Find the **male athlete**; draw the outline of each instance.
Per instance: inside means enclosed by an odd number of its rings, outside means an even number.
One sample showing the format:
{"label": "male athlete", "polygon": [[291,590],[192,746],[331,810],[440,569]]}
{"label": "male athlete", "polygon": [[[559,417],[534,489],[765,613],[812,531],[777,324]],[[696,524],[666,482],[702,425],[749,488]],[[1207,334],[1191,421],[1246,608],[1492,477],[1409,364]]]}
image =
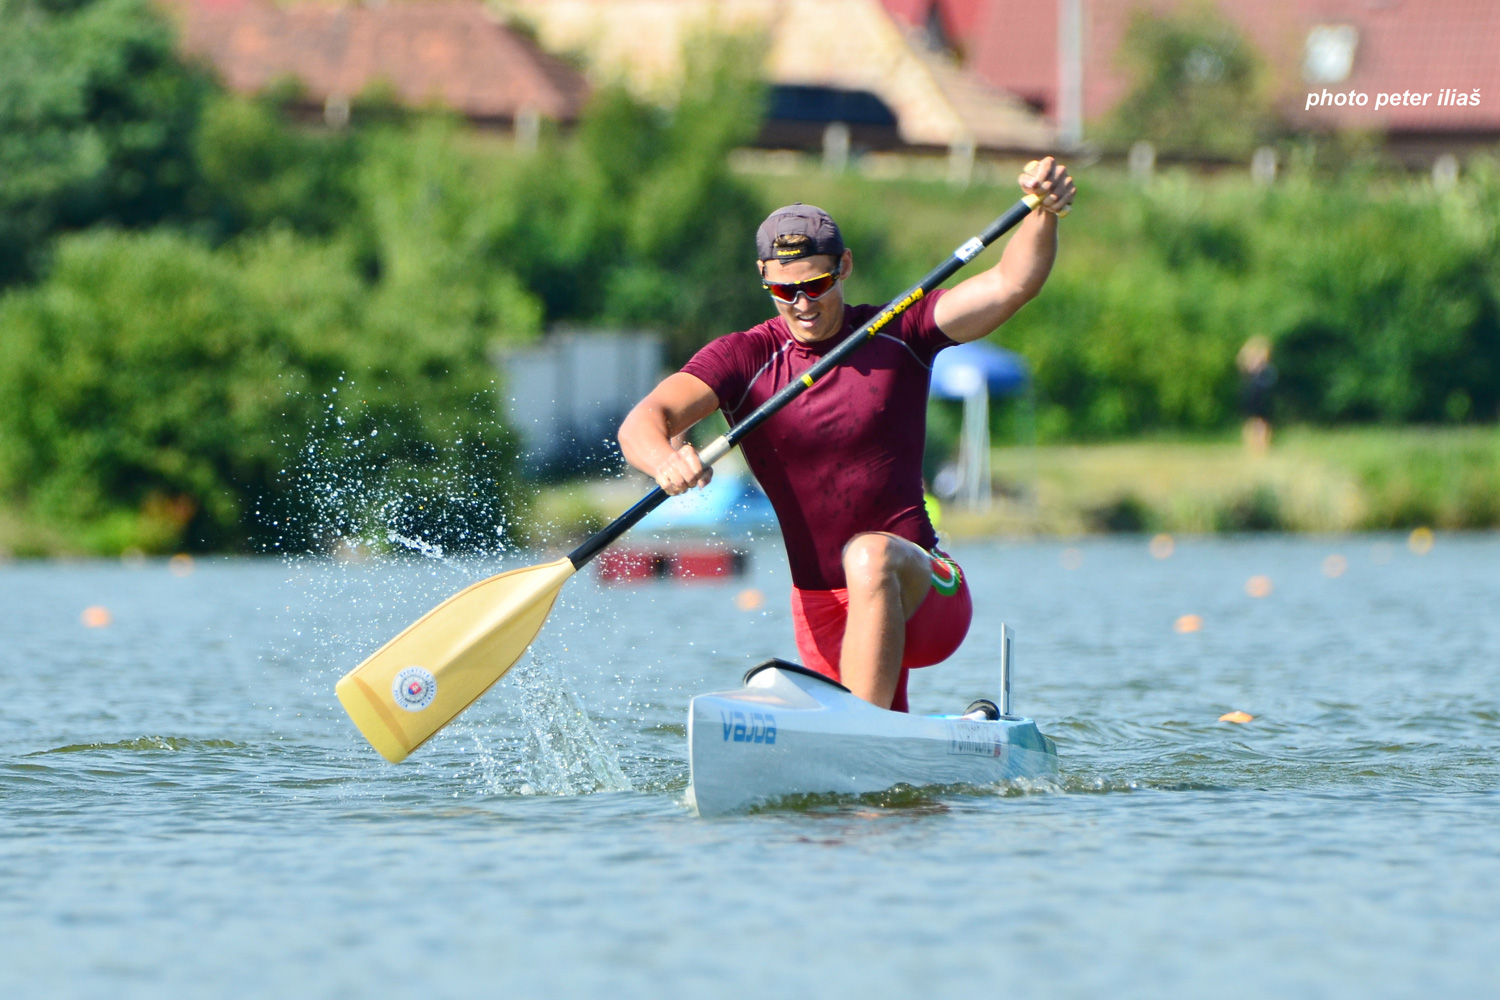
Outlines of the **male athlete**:
{"label": "male athlete", "polygon": [[[929,294],[741,442],[743,455],[777,512],[789,558],[795,636],[805,665],[845,684],[854,694],[878,706],[907,711],[907,669],[939,663],[959,648],[973,614],[967,584],[954,560],[936,549],[937,537],[926,512],[921,475],[930,369],[937,350],[988,336],[1041,290],[1056,256],[1058,215],[1069,207],[1076,189],[1065,168],[1048,156],[1019,178],[1021,189],[1044,199],[1015,231],[996,266],[949,289]],[[619,439],[625,458],[672,495],[709,482],[712,472],[680,435],[718,408],[734,426],[879,311],[877,305],[844,305],[842,283],[852,273],[853,259],[832,219],[818,208],[799,204],[772,212],[756,233],[760,276],[777,309],[777,316],[757,326],[713,340],[637,405],[621,425]]]}

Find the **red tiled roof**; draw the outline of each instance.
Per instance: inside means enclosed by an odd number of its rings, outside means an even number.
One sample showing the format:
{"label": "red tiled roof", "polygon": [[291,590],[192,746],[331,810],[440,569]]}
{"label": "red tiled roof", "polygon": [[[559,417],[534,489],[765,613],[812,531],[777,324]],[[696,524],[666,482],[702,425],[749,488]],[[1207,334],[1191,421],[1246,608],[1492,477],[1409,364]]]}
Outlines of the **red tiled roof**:
{"label": "red tiled roof", "polygon": [[[1500,131],[1500,3],[1495,0],[1216,0],[1216,7],[1243,31],[1266,61],[1273,75],[1275,94],[1293,122],[1316,127],[1374,127],[1397,133]],[[979,7],[972,33],[957,40],[966,53],[970,69],[994,85],[1040,105],[1055,116],[1058,85],[1058,0],[883,0],[893,14],[910,24],[920,24],[935,3],[946,17],[948,5]],[[1092,119],[1107,113],[1127,92],[1130,82],[1118,58],[1118,48],[1136,9],[1165,13],[1188,5],[1177,0],[1083,0],[1084,117]],[[1338,84],[1310,83],[1303,79],[1303,59],[1309,31],[1319,25],[1351,25],[1358,33],[1351,76]],[[1307,92],[1326,88],[1333,92],[1352,90],[1370,95],[1366,107],[1304,109]],[[1375,94],[1408,91],[1433,94],[1425,106],[1374,109]],[[1437,94],[1445,88],[1482,93],[1478,107],[1436,106]],[[964,21],[955,18],[943,23],[955,28]]]}
{"label": "red tiled roof", "polygon": [[389,85],[403,102],[415,106],[438,104],[475,119],[513,119],[526,108],[555,120],[575,120],[588,92],[582,75],[498,22],[481,3],[458,0],[380,3],[362,7],[333,2],[305,2],[281,7],[266,0],[178,0],[183,49],[211,63],[229,88],[242,93],[255,93],[288,75],[300,79],[309,98],[322,102],[332,95],[351,99],[379,82]]}
{"label": "red tiled roof", "polygon": [[936,8],[943,29],[950,34],[952,40],[961,46],[975,34],[986,12],[987,0],[882,0],[882,4],[897,21],[911,28],[921,28],[926,26],[931,10]]}

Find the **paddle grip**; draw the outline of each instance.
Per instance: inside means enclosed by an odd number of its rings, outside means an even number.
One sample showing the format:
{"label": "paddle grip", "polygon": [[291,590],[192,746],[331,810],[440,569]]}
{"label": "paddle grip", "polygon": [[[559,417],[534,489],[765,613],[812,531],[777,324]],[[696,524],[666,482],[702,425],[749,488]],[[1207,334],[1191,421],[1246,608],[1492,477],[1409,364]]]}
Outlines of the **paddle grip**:
{"label": "paddle grip", "polygon": [[721,436],[699,451],[699,458],[704,465],[711,466],[721,459],[733,448],[733,444],[725,436]]}

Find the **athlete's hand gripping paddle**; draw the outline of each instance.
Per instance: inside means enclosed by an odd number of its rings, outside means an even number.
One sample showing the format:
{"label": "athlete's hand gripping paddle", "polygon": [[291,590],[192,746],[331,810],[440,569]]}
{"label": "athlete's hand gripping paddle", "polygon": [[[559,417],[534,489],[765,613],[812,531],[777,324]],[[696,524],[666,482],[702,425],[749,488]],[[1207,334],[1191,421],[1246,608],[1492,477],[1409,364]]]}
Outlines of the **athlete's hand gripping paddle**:
{"label": "athlete's hand gripping paddle", "polygon": [[[502,573],[474,584],[436,606],[347,674],[336,685],[337,696],[363,735],[386,760],[398,763],[458,715],[506,673],[537,636],[565,581],[669,497],[659,486],[615,520],[560,560]],[[977,236],[965,242],[929,274],[890,303],[814,365],[800,380],[790,383],[741,422],[700,452],[703,463],[710,466],[730,451],[736,443],[812,385],[902,313],[946,280],[1041,204],[1040,196],[1029,193]]]}

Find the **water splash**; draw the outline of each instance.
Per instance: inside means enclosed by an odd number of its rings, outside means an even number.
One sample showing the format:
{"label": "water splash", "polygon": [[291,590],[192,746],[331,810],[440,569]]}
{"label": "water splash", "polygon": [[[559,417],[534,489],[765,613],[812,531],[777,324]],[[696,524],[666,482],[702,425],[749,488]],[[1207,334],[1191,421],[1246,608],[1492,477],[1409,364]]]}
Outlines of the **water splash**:
{"label": "water splash", "polygon": [[301,389],[288,393],[288,412],[300,414],[274,444],[284,459],[276,486],[257,501],[255,542],[271,552],[320,552],[343,556],[411,551],[431,559],[458,552],[491,557],[507,550],[506,530],[517,498],[511,435],[498,415],[485,406],[466,407],[452,413],[427,412],[411,398],[341,377],[318,398]]}
{"label": "water splash", "polygon": [[418,553],[425,557],[432,559],[442,559],[444,555],[444,549],[440,544],[430,543],[423,539],[405,536],[393,530],[386,533],[387,542]]}
{"label": "water splash", "polygon": [[600,738],[580,699],[557,669],[556,658],[544,647],[524,657],[507,675],[517,694],[520,720],[526,734],[525,749],[520,765],[527,782],[519,789],[523,794],[574,795],[608,791],[628,791],[633,789],[612,748]]}
{"label": "water splash", "polygon": [[[463,780],[477,795],[570,795],[634,789],[613,747],[603,739],[578,695],[562,674],[558,657],[541,644],[525,654],[506,676],[502,690],[494,691],[458,718],[428,752],[433,765],[444,770],[468,768]],[[321,702],[335,726],[349,725],[329,696],[336,678],[370,651],[352,644],[352,635],[382,636],[397,631],[419,612],[500,566],[449,556],[427,558],[417,564],[379,555],[359,564],[304,557],[293,562],[304,601],[287,606],[288,624],[295,624],[302,649],[279,658],[289,667],[303,669],[304,700],[298,714]]]}
{"label": "water splash", "polygon": [[[293,717],[300,720],[319,710],[333,726],[348,726],[330,696],[336,678],[373,651],[376,639],[394,634],[436,603],[501,568],[507,553],[505,528],[515,485],[500,467],[496,448],[473,450],[474,418],[446,434],[387,407],[380,411],[351,403],[350,395],[333,387],[324,395],[323,422],[311,428],[282,473],[289,499],[267,525],[293,576],[288,582],[301,593],[278,609],[288,625],[288,645],[267,658],[268,670],[302,669],[302,696]],[[555,658],[526,656],[511,673],[507,691],[466,712],[428,752],[433,767],[469,767],[468,782],[480,794],[570,795],[632,789],[613,750],[601,739],[579,699],[556,668]],[[402,450],[394,442],[420,431],[430,447]],[[497,425],[484,431],[499,442],[505,431]]]}

